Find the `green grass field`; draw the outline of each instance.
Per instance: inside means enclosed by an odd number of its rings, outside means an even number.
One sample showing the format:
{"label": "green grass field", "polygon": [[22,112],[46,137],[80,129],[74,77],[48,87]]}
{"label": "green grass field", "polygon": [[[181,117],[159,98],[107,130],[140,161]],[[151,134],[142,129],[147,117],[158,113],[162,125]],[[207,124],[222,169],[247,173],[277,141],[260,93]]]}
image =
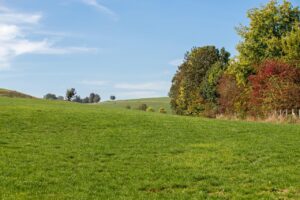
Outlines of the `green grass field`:
{"label": "green grass field", "polygon": [[126,106],[130,106],[131,108],[136,110],[141,104],[146,104],[151,107],[156,111],[154,112],[159,112],[160,107],[161,108],[163,108],[168,112],[166,113],[171,114],[170,100],[171,99],[167,97],[163,97],[161,98],[146,98],[142,99],[124,100],[112,101],[108,101],[101,103],[101,105],[110,108],[126,108]]}
{"label": "green grass field", "polygon": [[167,115],[93,105],[85,105],[55,101],[49,101],[33,99],[13,99],[0,97],[0,199],[116,199],[276,199],[300,199],[300,125],[280,125],[261,123],[225,121]]}

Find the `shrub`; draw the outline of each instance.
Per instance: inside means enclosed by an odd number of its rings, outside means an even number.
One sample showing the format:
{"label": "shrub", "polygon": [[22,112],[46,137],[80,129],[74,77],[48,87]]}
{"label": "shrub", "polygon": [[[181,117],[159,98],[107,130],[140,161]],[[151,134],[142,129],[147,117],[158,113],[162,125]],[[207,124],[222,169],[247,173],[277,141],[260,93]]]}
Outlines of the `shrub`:
{"label": "shrub", "polygon": [[129,109],[131,109],[131,107],[132,106],[128,105],[124,108]]}
{"label": "shrub", "polygon": [[138,106],[138,110],[146,111],[148,107],[147,104],[141,104]]}
{"label": "shrub", "polygon": [[218,108],[216,104],[212,102],[211,103],[207,102],[206,104],[205,102],[204,111],[202,113],[203,116],[210,118],[216,118],[217,113],[218,109],[216,108]]}
{"label": "shrub", "polygon": [[160,108],[159,111],[159,113],[166,114],[168,112],[164,109],[166,108]]}
{"label": "shrub", "polygon": [[217,89],[220,96],[218,100],[218,112],[222,114],[227,114],[231,115],[235,114],[244,115],[247,111],[248,95],[248,91],[247,87],[238,84],[234,76],[228,74],[224,74],[220,80]]}
{"label": "shrub", "polygon": [[150,107],[148,107],[146,111],[149,112],[155,112],[154,108]]}

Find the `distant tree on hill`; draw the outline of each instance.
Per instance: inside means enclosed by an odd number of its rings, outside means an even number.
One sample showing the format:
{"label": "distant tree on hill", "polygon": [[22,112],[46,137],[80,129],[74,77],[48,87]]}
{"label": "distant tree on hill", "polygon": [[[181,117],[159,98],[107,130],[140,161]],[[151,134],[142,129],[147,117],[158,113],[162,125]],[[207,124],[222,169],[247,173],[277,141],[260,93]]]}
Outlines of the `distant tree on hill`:
{"label": "distant tree on hill", "polygon": [[89,98],[89,103],[94,103],[95,94],[94,93],[90,93]]}
{"label": "distant tree on hill", "polygon": [[110,96],[110,100],[114,101],[115,99],[116,101],[116,96],[112,95]]}
{"label": "distant tree on hill", "polygon": [[99,103],[101,99],[101,98],[99,94],[92,93],[88,96],[90,97],[86,97],[88,98],[88,102],[84,102],[87,103]]}
{"label": "distant tree on hill", "polygon": [[94,103],[98,103],[102,100],[101,99],[100,95],[96,94],[95,95],[93,101]]}
{"label": "distant tree on hill", "polygon": [[82,99],[82,103],[89,103],[89,97],[84,97],[86,98]]}
{"label": "distant tree on hill", "polygon": [[66,92],[66,97],[67,101],[71,101],[74,96],[76,95],[76,91],[75,88],[70,88],[72,89],[68,89]]}
{"label": "distant tree on hill", "polygon": [[80,96],[78,95],[77,95],[73,98],[72,102],[73,100],[73,102],[82,103],[82,100]]}
{"label": "distant tree on hill", "polygon": [[57,100],[58,99],[55,94],[47,93],[49,94],[47,94],[42,98],[49,100]]}

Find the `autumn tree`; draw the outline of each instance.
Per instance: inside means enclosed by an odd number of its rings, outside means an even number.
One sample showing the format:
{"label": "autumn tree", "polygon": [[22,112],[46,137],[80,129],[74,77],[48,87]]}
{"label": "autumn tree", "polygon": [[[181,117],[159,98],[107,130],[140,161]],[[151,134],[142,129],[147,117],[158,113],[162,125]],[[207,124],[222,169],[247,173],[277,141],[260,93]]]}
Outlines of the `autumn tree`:
{"label": "autumn tree", "polygon": [[[213,87],[212,91],[215,90],[216,82],[214,80],[218,78],[213,69],[210,73],[210,69],[215,65],[216,71],[223,67],[228,62],[230,54],[223,49],[220,52],[216,47],[212,46],[203,46],[205,47],[194,48],[189,52],[186,53],[185,58],[183,64],[179,68],[172,81],[172,85],[170,90],[169,95],[171,99],[171,106],[175,113],[185,115],[199,115],[204,109],[204,105],[206,101],[214,97],[214,92],[207,91]],[[204,80],[209,79],[208,78],[215,79],[208,82],[208,84],[203,84]],[[215,64],[219,62],[219,65]]]}
{"label": "autumn tree", "polygon": [[281,41],[283,38],[290,34],[294,27],[299,24],[300,20],[300,12],[298,7],[293,7],[291,3],[285,0],[280,6],[277,1],[273,0],[266,5],[260,8],[251,9],[248,13],[248,17],[250,20],[249,26],[241,26],[237,29],[239,34],[243,40],[238,46],[238,50],[240,54],[239,59],[240,57],[241,62],[245,62],[248,64],[254,64],[259,62],[268,58],[277,58],[281,57],[285,55],[285,51],[283,49]]}
{"label": "autumn tree", "polygon": [[252,113],[260,115],[265,116],[269,114],[275,110],[294,109],[300,109],[300,69],[290,64],[281,61],[275,60],[267,60],[258,66],[258,74],[250,76],[249,81],[250,79],[252,90],[249,103],[252,109]]}
{"label": "autumn tree", "polygon": [[250,24],[247,26],[241,26],[236,29],[242,39],[240,43],[238,44],[237,49],[239,53],[237,60],[230,68],[231,73],[236,76],[238,82],[244,84],[247,82],[248,78],[251,74],[255,74],[254,65],[256,65],[267,59],[292,58],[290,59],[299,58],[299,34],[300,12],[299,7],[294,7],[289,1],[285,1],[281,4],[274,0],[271,0],[269,3],[262,7],[249,10],[247,16],[250,20]]}

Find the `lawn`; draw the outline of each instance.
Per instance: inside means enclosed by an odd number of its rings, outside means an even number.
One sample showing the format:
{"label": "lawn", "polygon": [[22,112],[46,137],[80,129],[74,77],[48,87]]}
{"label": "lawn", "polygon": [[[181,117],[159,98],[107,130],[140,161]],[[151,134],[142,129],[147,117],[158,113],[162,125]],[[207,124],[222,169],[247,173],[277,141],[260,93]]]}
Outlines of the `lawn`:
{"label": "lawn", "polygon": [[13,99],[0,97],[0,199],[140,199],[296,199],[300,199],[300,125],[279,125],[263,123],[226,121],[186,117],[106,107],[97,105],[84,105],[73,103],[59,102],[31,99]]}
{"label": "lawn", "polygon": [[172,114],[170,104],[170,98],[166,97],[161,97],[163,98],[150,98],[138,99],[126,100],[110,101],[106,101],[100,104],[100,105],[111,108],[125,108],[129,105],[131,109],[133,109],[137,110],[138,108],[141,104],[145,104],[150,107],[151,107],[156,111],[154,112],[159,112],[160,107],[161,108],[164,108],[167,112],[168,114]]}

